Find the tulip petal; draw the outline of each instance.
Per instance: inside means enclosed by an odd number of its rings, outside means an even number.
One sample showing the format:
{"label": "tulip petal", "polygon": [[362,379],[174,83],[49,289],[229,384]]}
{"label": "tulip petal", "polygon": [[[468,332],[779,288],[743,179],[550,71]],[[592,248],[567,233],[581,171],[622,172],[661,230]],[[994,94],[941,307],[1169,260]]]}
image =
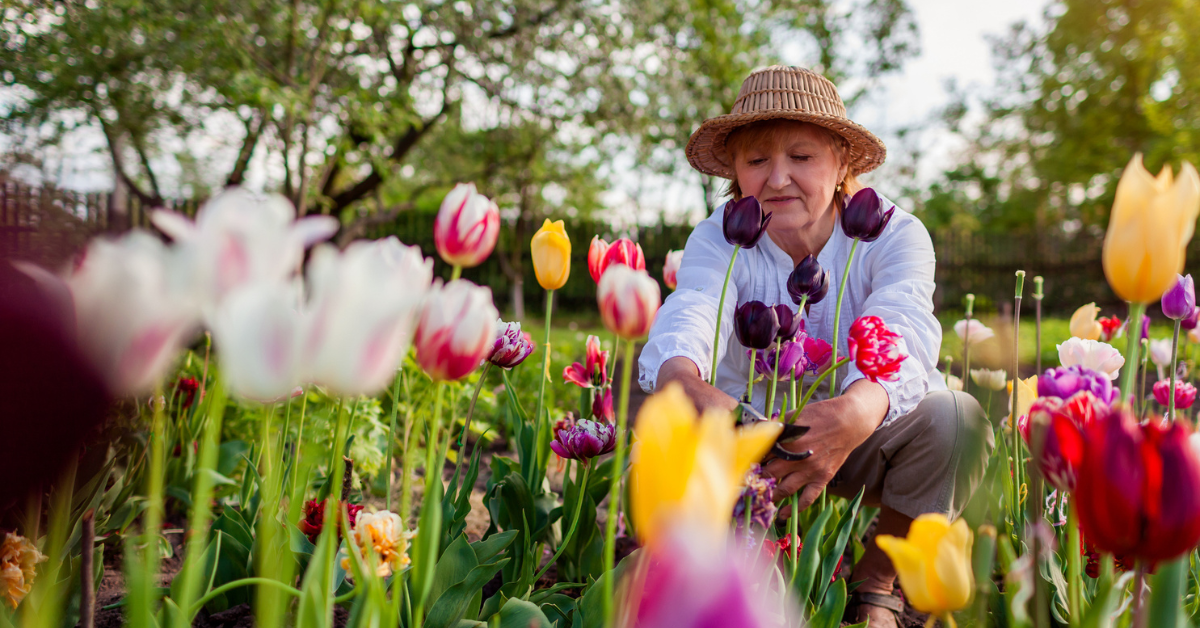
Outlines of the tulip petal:
{"label": "tulip petal", "polygon": [[[972,543],[971,532],[964,520],[958,519],[949,529],[939,543],[935,554],[933,576],[929,580],[937,582],[943,608],[947,610],[956,610],[965,606],[970,599],[973,587],[973,576],[970,563],[971,547]],[[930,588],[934,586],[931,581]]]}
{"label": "tulip petal", "polygon": [[878,546],[890,559],[897,572],[901,586],[910,605],[918,611],[929,613],[937,613],[942,610],[928,588],[927,565],[928,555],[922,552],[918,547],[904,539],[885,534],[877,535],[875,542]]}

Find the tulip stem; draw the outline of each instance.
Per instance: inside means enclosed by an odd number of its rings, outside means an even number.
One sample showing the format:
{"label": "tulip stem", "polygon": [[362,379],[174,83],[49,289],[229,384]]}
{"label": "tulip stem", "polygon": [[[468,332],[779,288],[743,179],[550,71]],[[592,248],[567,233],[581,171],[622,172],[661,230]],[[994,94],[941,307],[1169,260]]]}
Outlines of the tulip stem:
{"label": "tulip stem", "polygon": [[[549,370],[551,351],[550,337],[553,299],[555,290],[551,289],[546,291],[547,296],[546,303],[544,343],[544,356],[543,367],[539,376],[540,381],[538,399],[534,416],[535,430],[535,449],[537,460],[536,468],[545,470],[545,462],[549,454],[543,451],[542,437],[543,423],[542,415],[543,411],[546,383],[549,378]],[[548,439],[544,448],[548,450]]]}
{"label": "tulip stem", "polygon": [[[802,369],[799,373],[793,372],[790,384],[791,390],[789,400],[789,410],[793,411],[795,410],[799,400],[798,395],[798,386],[801,386],[804,371]],[[789,417],[788,423],[791,422]]]}
{"label": "tulip stem", "polygon": [[776,341],[772,381],[770,389],[768,391],[767,401],[764,414],[769,418],[773,416],[774,402],[778,383],[780,354],[781,352],[781,341],[778,337]]}
{"label": "tulip stem", "polygon": [[295,450],[293,455],[294,461],[292,465],[293,466],[291,494],[296,494],[297,486],[299,481],[300,469],[299,464],[301,459],[301,455],[303,443],[303,436],[306,416],[307,402],[307,390],[302,390],[302,404],[298,427],[298,433],[296,441]]}
{"label": "tulip stem", "polygon": [[450,281],[454,281],[460,278],[461,276],[462,269],[461,265],[455,264],[452,269],[451,278],[450,276]]}
{"label": "tulip stem", "polygon": [[757,349],[751,349],[749,370],[746,394],[746,402],[751,404],[753,397],[753,387],[755,372],[755,366],[757,355]]}
{"label": "tulip stem", "polygon": [[609,490],[606,522],[605,526],[604,569],[606,576],[603,589],[604,613],[604,626],[612,626],[615,617],[614,596],[615,537],[619,510],[620,484],[624,474],[629,395],[634,355],[634,340],[626,340],[625,353],[622,365],[622,385],[617,413],[616,445],[614,453],[612,479]]}
{"label": "tulip stem", "polygon": [[790,583],[794,587],[796,578],[798,573],[798,560],[800,539],[798,534],[799,496],[793,494],[791,502],[791,515],[789,525],[792,558]]}
{"label": "tulip stem", "polygon": [[835,315],[832,343],[832,361],[834,365],[831,369],[832,374],[830,381],[828,398],[832,398],[838,395],[836,386],[837,382],[838,354],[841,309],[848,277],[857,246],[861,240],[854,238],[840,283],[835,308]]}
{"label": "tulip stem", "polygon": [[963,391],[969,393],[970,377],[970,323],[973,317],[973,310],[975,298],[974,294],[967,294],[964,318],[965,322],[963,337],[963,350],[964,354],[963,365]]}
{"label": "tulip stem", "polygon": [[1130,403],[1134,391],[1138,362],[1139,336],[1134,330],[1133,321],[1139,321],[1145,310],[1145,304],[1130,302],[1129,307],[1129,317],[1127,321],[1127,345],[1125,355],[1125,367],[1122,372],[1121,399]]}
{"label": "tulip stem", "polygon": [[387,475],[385,505],[386,510],[391,511],[392,495],[392,490],[395,432],[399,401],[400,384],[404,372],[401,366],[397,371],[394,380],[392,392],[392,404],[389,423],[387,455],[385,465]]}
{"label": "tulip stem", "polygon": [[721,327],[723,314],[723,310],[727,291],[735,261],[741,248],[739,245],[734,245],[734,249],[727,270],[719,302],[716,324],[716,329],[714,335],[712,365],[709,380],[709,384],[715,387],[719,353],[719,346],[721,335]]}
{"label": "tulip stem", "polygon": [[480,393],[491,365],[491,362],[485,361],[484,366],[475,389],[461,433],[457,443],[458,451],[456,459],[455,477],[461,471],[462,461],[464,457],[464,446],[466,435],[468,434],[474,410]]}
{"label": "tulip stem", "polygon": [[830,368],[816,378],[813,384],[803,396],[794,414],[797,415],[802,412],[810,398],[815,392],[821,382],[838,368],[848,363],[851,359],[847,357],[837,361],[833,362]]}
{"label": "tulip stem", "polygon": [[582,481],[579,483],[576,498],[576,504],[569,529],[555,553],[546,564],[533,578],[533,582],[537,583],[550,567],[555,564],[558,559],[565,550],[568,544],[573,537],[578,525],[586,491],[590,472],[590,460],[581,460],[580,463],[583,467]]}
{"label": "tulip stem", "polygon": [[1181,324],[1181,320],[1175,320],[1172,343],[1172,350],[1170,380],[1170,385],[1167,416],[1169,421],[1173,422],[1175,418],[1175,400],[1176,378],[1178,353],[1179,333]]}
{"label": "tulip stem", "polygon": [[1145,607],[1144,603],[1145,561],[1139,558],[1136,563],[1133,587],[1133,619],[1132,624],[1133,628],[1145,628],[1146,624]]}
{"label": "tulip stem", "polygon": [[1140,419],[1144,421],[1147,409],[1146,392],[1146,384],[1149,362],[1148,340],[1143,338],[1140,342],[1141,348],[1141,368],[1140,389],[1138,401],[1140,410],[1139,415]]}
{"label": "tulip stem", "polygon": [[1073,627],[1081,624],[1082,616],[1081,589],[1082,591],[1080,537],[1078,522],[1078,517],[1073,499],[1066,504],[1068,509],[1067,532],[1068,540],[1066,549],[1068,558],[1068,587],[1069,625]]}
{"label": "tulip stem", "polygon": [[1033,296],[1035,304],[1035,334],[1036,344],[1035,348],[1036,362],[1036,367],[1035,374],[1040,376],[1042,373],[1042,301],[1044,297],[1043,288],[1043,278],[1040,276],[1034,276],[1034,282],[1035,286]]}

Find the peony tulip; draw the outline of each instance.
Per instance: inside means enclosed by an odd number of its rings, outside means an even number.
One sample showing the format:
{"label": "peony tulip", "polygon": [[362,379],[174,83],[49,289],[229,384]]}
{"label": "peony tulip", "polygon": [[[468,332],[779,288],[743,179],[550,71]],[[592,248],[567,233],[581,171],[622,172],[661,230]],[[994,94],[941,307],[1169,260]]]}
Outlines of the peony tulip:
{"label": "peony tulip", "polygon": [[[341,253],[328,244],[315,248],[307,268],[310,295],[302,338],[304,378],[345,395],[372,394],[386,387],[393,379],[398,365],[408,350],[421,308],[431,290],[433,261],[423,257],[419,248],[402,244],[394,236],[382,240],[353,242]],[[497,316],[492,308],[485,327],[490,334]]]}
{"label": "peony tulip", "polygon": [[39,551],[34,544],[24,537],[8,531],[0,545],[0,598],[9,606],[10,610],[15,610],[32,589],[36,573],[36,565],[49,559]]}
{"label": "peony tulip", "polygon": [[563,375],[564,381],[585,388],[602,388],[607,386],[609,381],[609,375],[607,371],[607,362],[610,352],[601,350],[600,340],[597,336],[589,335],[586,340],[586,366],[576,362],[569,366],[564,368]]}
{"label": "peony tulip", "polygon": [[1075,311],[1070,320],[1069,327],[1070,334],[1074,337],[1090,340],[1098,340],[1103,332],[1103,326],[1096,320],[1100,310],[1093,302],[1080,307]]}
{"label": "peony tulip", "polygon": [[778,334],[779,326],[778,316],[774,308],[760,301],[749,301],[736,308],[734,323],[735,332],[740,343],[750,349],[763,350],[767,349],[773,345]]}
{"label": "peony tulip", "polygon": [[1038,379],[1038,394],[1043,397],[1055,397],[1066,399],[1083,390],[1089,391],[1105,404],[1110,405],[1116,400],[1119,392],[1112,384],[1112,380],[1106,375],[1082,366],[1076,365],[1049,369]]}
{"label": "peony tulip", "polygon": [[1104,374],[1112,380],[1117,379],[1120,368],[1124,365],[1125,360],[1118,350],[1108,344],[1093,340],[1085,340],[1073,337],[1056,346],[1061,366],[1073,366],[1078,365]]}
{"label": "peony tulip", "polygon": [[952,612],[965,607],[971,598],[974,582],[971,560],[972,534],[965,521],[959,518],[952,525],[943,514],[932,513],[919,516],[911,523],[907,539],[881,533],[876,539],[876,544],[892,561],[907,601],[914,609],[945,619]]}
{"label": "peony tulip", "polygon": [[487,358],[489,362],[506,370],[510,370],[525,360],[535,349],[535,345],[529,333],[521,331],[520,323],[497,320],[498,334],[491,351]]}
{"label": "peony tulip", "polygon": [[551,448],[560,458],[587,461],[610,452],[615,448],[616,442],[615,425],[583,419],[566,428],[556,431],[550,444]]}
{"label": "peony tulip", "polygon": [[302,287],[297,283],[287,284],[266,283],[262,285],[252,284],[241,286],[226,295],[211,318],[210,326],[224,378],[232,393],[264,403],[286,398],[301,381],[301,344],[303,320],[300,308]]}
{"label": "peony tulip", "polygon": [[1117,187],[1102,254],[1103,267],[1110,286],[1124,300],[1137,303],[1150,303],[1159,299],[1171,286],[1184,265],[1185,249],[1193,234],[1200,207],[1200,176],[1190,163],[1184,162],[1177,180],[1168,165],[1155,178],[1144,168],[1140,152],[1134,156],[1124,170]]}
{"label": "peony tulip", "polygon": [[492,253],[498,239],[500,224],[500,212],[495,202],[476,192],[474,183],[458,183],[446,196],[440,206],[434,225],[434,240],[438,253],[447,264],[468,268],[478,266]]}
{"label": "peony tulip", "polygon": [[1171,367],[1172,353],[1172,343],[1171,339],[1164,338],[1164,339],[1153,340],[1149,342],[1149,360],[1158,367],[1167,368]]}
{"label": "peony tulip", "polygon": [[1100,325],[1102,330],[1100,340],[1107,342],[1120,335],[1120,331],[1122,327],[1122,322],[1116,315],[1108,317],[1102,317],[1098,319]]}
{"label": "peony tulip", "polygon": [[963,319],[956,322],[954,326],[954,330],[959,339],[973,346],[993,337],[994,333],[993,331],[977,319]]}
{"label": "peony tulip", "polygon": [[536,277],[543,289],[554,290],[561,288],[569,278],[570,266],[571,245],[562,220],[552,222],[547,218],[543,225],[535,234],[531,242],[531,254]]}
{"label": "peony tulip", "polygon": [[[1031,407],[1038,397],[1038,376],[1035,375],[1025,379],[1018,379],[1019,385],[1017,402],[1019,411],[1016,414],[1018,427],[1020,422],[1027,419]],[[1011,379],[1006,386],[1006,391],[1009,397],[1008,406],[1010,413],[1006,420],[1009,426],[1013,426],[1012,400],[1013,382]]]}
{"label": "peony tulip", "polygon": [[673,526],[686,525],[697,532],[708,548],[723,543],[729,529],[730,517],[744,475],[772,446],[782,429],[780,423],[762,422],[736,429],[727,413],[711,410],[698,418],[694,406],[681,387],[673,383],[645,401],[638,414],[635,430],[636,444],[632,452],[630,475],[631,512],[639,540],[653,551],[668,545]]}
{"label": "peony tulip", "polygon": [[616,265],[607,269],[598,285],[597,294],[601,316],[606,328],[625,340],[635,340],[648,334],[661,303],[661,298],[658,283],[643,270],[636,270],[626,265]]}
{"label": "peony tulip", "polygon": [[772,217],[771,213],[764,214],[760,202],[754,196],[749,196],[736,200],[730,200],[725,204],[722,224],[724,237],[729,244],[746,248],[753,248],[765,233]]}
{"label": "peony tulip", "polygon": [[477,286],[465,280],[455,280],[436,290],[427,301],[421,314],[414,342],[417,360],[424,371],[437,381],[455,381],[470,373],[489,355],[495,341],[498,314],[493,304],[490,288]]}
{"label": "peony tulip", "polygon": [[1126,554],[1152,563],[1172,559],[1194,548],[1200,540],[1200,452],[1190,437],[1192,431],[1181,422],[1164,423],[1156,416],[1141,425],[1126,404],[1118,404],[1105,416],[1099,417],[1085,429],[1083,452],[1074,498],[1082,531],[1088,542],[1105,551],[1119,555]]}
{"label": "peony tulip", "polygon": [[[1197,389],[1192,384],[1180,381],[1176,381],[1175,388],[1175,406],[1176,410],[1186,409],[1191,407],[1194,403],[1197,395]],[[1169,405],[1170,395],[1170,381],[1166,378],[1155,383],[1153,387],[1153,394],[1157,402],[1165,408]]]}
{"label": "peony tulip", "polygon": [[[386,511],[360,513],[356,524],[349,537],[358,547],[355,551],[366,553],[366,549],[369,544],[378,563],[375,572],[378,577],[385,578],[403,571],[410,566],[411,560],[408,554],[410,543],[418,531],[406,531],[403,520],[398,514]],[[341,562],[343,570],[350,570],[350,560],[347,555]]]}
{"label": "peony tulip", "polygon": [[1176,280],[1161,298],[1161,307],[1164,315],[1173,320],[1180,320],[1191,316],[1196,306],[1195,288],[1192,276],[1189,274],[1185,276],[1177,275]]}
{"label": "peony tulip", "polygon": [[970,374],[971,379],[975,384],[987,389],[994,391],[1005,390],[1007,381],[1007,374],[1005,370],[976,369],[971,369]]}
{"label": "peony tulip", "polygon": [[896,381],[899,377],[898,372],[902,363],[908,356],[900,351],[898,343],[901,338],[900,334],[890,331],[878,316],[863,316],[853,322],[849,334],[849,358],[854,360],[857,368],[871,381]]}
{"label": "peony tulip", "polygon": [[802,303],[815,304],[821,302],[828,293],[830,282],[828,272],[821,267],[814,256],[810,254],[797,264],[787,281],[787,289],[793,301],[798,305]]}
{"label": "peony tulip", "polygon": [[895,211],[895,205],[884,212],[882,198],[871,188],[863,188],[854,194],[841,214],[841,224],[843,232],[849,237],[866,242],[872,242],[879,238]]}
{"label": "peony tulip", "polygon": [[1039,467],[1046,479],[1058,490],[1073,491],[1076,485],[1077,471],[1082,463],[1084,430],[1098,417],[1107,415],[1110,406],[1084,389],[1068,399],[1049,397],[1038,398],[1030,407],[1028,421],[1022,421],[1018,424],[1023,440],[1033,450],[1031,427],[1045,430],[1042,445],[1042,453],[1038,461]]}
{"label": "peony tulip", "polygon": [[818,338],[807,336],[803,339],[806,363],[808,370],[814,374],[820,374],[829,368],[832,364],[832,346],[827,342]]}
{"label": "peony tulip", "polygon": [[677,274],[683,258],[684,250],[673,250],[667,253],[664,264],[663,275],[664,284],[671,290],[675,290],[677,286]]}

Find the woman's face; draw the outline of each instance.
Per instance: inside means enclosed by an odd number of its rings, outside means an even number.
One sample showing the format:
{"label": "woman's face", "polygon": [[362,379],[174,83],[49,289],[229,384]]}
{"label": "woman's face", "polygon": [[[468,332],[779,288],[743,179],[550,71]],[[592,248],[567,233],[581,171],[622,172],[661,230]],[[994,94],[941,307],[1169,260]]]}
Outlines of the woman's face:
{"label": "woman's face", "polygon": [[769,230],[779,233],[806,228],[822,222],[831,213],[833,196],[837,184],[845,178],[846,170],[827,133],[814,125],[793,122],[779,125],[775,141],[747,143],[737,148],[734,163],[737,180],[743,195],[757,197],[765,210],[774,214]]}

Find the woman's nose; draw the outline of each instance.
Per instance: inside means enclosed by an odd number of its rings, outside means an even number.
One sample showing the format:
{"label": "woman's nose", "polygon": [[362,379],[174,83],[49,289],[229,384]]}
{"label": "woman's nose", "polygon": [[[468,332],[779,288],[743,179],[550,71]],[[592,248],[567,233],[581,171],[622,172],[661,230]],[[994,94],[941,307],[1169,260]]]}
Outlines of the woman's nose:
{"label": "woman's nose", "polygon": [[791,177],[786,159],[775,158],[771,160],[769,176],[766,183],[768,188],[775,190],[782,190],[791,183]]}

